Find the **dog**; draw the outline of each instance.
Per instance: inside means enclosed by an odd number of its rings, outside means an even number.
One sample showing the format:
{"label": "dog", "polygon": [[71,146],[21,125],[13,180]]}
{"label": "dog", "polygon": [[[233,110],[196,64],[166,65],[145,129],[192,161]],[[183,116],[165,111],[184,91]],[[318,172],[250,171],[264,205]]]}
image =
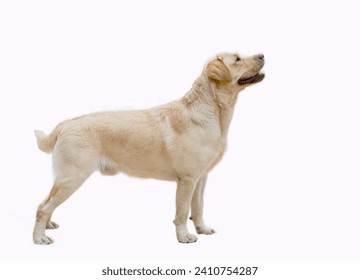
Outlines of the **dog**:
{"label": "dog", "polygon": [[243,57],[236,53],[221,53],[209,61],[186,95],[180,99],[160,106],[144,110],[114,111],[92,113],[61,122],[49,135],[35,129],[38,147],[41,151],[52,154],[54,177],[54,183],[48,196],[38,207],[33,235],[34,244],[50,244],[54,241],[45,234],[45,230],[59,228],[51,219],[53,211],[76,191],[93,172],[99,171],[104,175],[114,175],[121,172],[133,177],[150,178],[177,182],[175,223],[177,240],[181,243],[192,243],[197,241],[197,236],[188,232],[187,221],[191,209],[191,219],[198,234],[212,234],[216,231],[205,224],[203,218],[204,192],[208,173],[219,163],[226,149],[228,131],[239,92],[251,85],[261,82],[265,75],[261,71],[264,65],[264,54]]}

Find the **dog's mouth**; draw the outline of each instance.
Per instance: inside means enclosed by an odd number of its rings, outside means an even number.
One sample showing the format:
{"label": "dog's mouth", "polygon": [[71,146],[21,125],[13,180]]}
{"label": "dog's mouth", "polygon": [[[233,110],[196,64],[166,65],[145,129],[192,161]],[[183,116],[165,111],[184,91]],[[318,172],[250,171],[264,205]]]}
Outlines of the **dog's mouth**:
{"label": "dog's mouth", "polygon": [[257,73],[257,74],[249,78],[243,79],[239,79],[238,81],[238,85],[242,85],[253,84],[260,82],[264,79],[265,75],[264,73]]}

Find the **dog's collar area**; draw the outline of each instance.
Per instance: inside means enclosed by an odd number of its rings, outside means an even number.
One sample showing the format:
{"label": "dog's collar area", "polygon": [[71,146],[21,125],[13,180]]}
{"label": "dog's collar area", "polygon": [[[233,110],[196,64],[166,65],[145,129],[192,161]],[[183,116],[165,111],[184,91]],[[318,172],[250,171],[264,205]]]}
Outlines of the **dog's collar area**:
{"label": "dog's collar area", "polygon": [[265,75],[266,74],[260,73],[256,74],[256,75],[246,79],[239,79],[238,81],[238,85],[243,85],[255,83],[261,82],[264,79]]}

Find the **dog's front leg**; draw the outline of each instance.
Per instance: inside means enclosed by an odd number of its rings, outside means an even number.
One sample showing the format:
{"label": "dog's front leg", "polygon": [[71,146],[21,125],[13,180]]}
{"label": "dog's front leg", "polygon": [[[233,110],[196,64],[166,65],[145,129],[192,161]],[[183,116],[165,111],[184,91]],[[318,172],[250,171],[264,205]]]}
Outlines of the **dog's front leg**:
{"label": "dog's front leg", "polygon": [[203,218],[204,195],[204,194],[207,178],[207,176],[203,176],[198,182],[196,188],[194,192],[191,204],[191,219],[193,222],[195,227],[198,234],[211,234],[215,233],[215,230],[205,225]]}
{"label": "dog's front leg", "polygon": [[176,216],[174,222],[176,228],[176,232],[177,238],[180,243],[192,243],[197,241],[197,237],[194,235],[189,233],[187,226],[187,221],[189,214],[190,206],[194,191],[196,187],[198,180],[193,178],[185,177],[187,178],[180,178],[177,183],[176,200]]}

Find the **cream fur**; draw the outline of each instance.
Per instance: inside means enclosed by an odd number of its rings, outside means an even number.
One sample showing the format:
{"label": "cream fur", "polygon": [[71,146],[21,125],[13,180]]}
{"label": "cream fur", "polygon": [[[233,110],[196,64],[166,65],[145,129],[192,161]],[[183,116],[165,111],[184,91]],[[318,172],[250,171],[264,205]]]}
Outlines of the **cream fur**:
{"label": "cream fur", "polygon": [[53,154],[54,184],[50,194],[38,208],[33,237],[35,244],[49,244],[54,241],[45,235],[45,229],[57,229],[58,225],[51,221],[51,215],[58,206],[73,194],[94,171],[99,171],[105,175],[114,175],[120,172],[136,177],[157,179],[177,182],[175,223],[178,241],[184,243],[195,242],[198,238],[187,230],[187,220],[191,207],[191,218],[198,234],[213,234],[215,231],[204,224],[203,217],[203,197],[207,175],[216,164],[221,160],[226,148],[228,130],[238,93],[250,84],[239,85],[237,80],[251,77],[259,73],[264,63],[264,58],[258,55],[238,60],[239,54],[219,54],[206,65],[203,72],[194,83],[191,89],[182,99],[157,107],[146,110],[103,112],[86,115],[62,122],[48,135],[40,131],[35,131],[39,149],[45,152]]}

